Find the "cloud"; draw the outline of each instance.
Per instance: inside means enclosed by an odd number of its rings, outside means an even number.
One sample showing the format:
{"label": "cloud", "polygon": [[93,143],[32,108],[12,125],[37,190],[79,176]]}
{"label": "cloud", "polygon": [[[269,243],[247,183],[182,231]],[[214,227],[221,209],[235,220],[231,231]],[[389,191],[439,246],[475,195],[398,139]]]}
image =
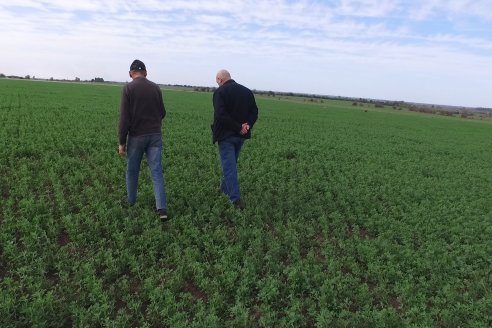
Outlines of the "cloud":
{"label": "cloud", "polygon": [[492,19],[492,2],[485,0],[456,0],[452,1],[438,0],[417,0],[408,10],[412,18],[421,20],[438,18],[439,19],[443,17],[448,20],[452,19],[475,18],[490,22]]}
{"label": "cloud", "polygon": [[399,1],[391,0],[381,0],[377,1],[371,0],[340,0],[335,10],[338,14],[350,16],[378,17],[384,17],[388,15],[393,13],[399,6]]}
{"label": "cloud", "polygon": [[[209,84],[209,71],[227,65],[237,67],[238,71],[248,77],[250,83],[269,89],[288,88],[288,91],[319,92],[319,85],[337,86],[327,82],[323,74],[357,72],[366,79],[376,75],[390,77],[406,75],[415,79],[432,74],[450,79],[447,72],[483,78],[492,66],[492,41],[489,30],[492,13],[492,2],[483,0],[471,1],[417,0],[412,2],[400,0],[365,0],[299,1],[277,0],[268,1],[234,0],[201,1],[197,0],[160,1],[156,0],[134,1],[96,1],[20,0],[13,3],[0,3],[0,35],[4,51],[0,54],[2,61],[12,62],[10,74],[52,75],[61,78],[104,76],[108,79],[117,80],[126,79],[127,62],[137,57],[150,61],[150,67],[164,66],[161,74],[163,82],[190,84]],[[292,70],[300,74],[306,71],[317,84],[308,84],[289,75]],[[277,74],[276,78],[256,80],[253,73],[256,69]],[[349,87],[355,84],[341,79]]]}

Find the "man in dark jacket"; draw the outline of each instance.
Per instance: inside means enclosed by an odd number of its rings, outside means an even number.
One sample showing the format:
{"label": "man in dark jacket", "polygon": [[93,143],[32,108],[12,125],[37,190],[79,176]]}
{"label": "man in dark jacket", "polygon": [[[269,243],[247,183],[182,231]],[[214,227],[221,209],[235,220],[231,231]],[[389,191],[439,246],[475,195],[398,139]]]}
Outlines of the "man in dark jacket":
{"label": "man in dark jacket", "polygon": [[247,88],[235,82],[231,77],[229,72],[225,70],[220,70],[216,76],[216,81],[219,87],[213,94],[214,118],[212,127],[213,137],[213,141],[218,143],[220,158],[223,172],[223,176],[221,184],[221,191],[227,195],[236,208],[240,209],[244,209],[244,204],[241,200],[237,172],[237,162],[241,148],[245,140],[251,138],[251,130],[257,119],[258,114],[258,110],[253,93]]}
{"label": "man in dark jacket", "polygon": [[162,153],[162,138],[161,129],[162,121],[166,114],[161,90],[159,86],[146,78],[147,72],[144,63],[136,59],[131,65],[129,74],[133,81],[125,85],[122,92],[119,121],[119,152],[121,156],[127,155],[127,165],[126,180],[128,196],[128,203],[132,205],[136,202],[138,181],[141,161],[145,152],[148,164],[151,172],[155,197],[156,208],[162,221],[168,221],[166,191],[161,159]]}

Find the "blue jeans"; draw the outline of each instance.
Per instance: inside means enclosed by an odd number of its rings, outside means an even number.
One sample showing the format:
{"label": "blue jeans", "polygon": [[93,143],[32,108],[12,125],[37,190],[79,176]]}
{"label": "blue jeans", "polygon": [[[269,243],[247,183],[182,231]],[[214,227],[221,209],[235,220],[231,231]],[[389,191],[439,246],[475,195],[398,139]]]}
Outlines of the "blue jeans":
{"label": "blue jeans", "polygon": [[223,140],[218,143],[219,149],[219,153],[222,167],[223,175],[221,183],[221,191],[227,195],[232,202],[240,200],[240,195],[238,178],[237,171],[237,163],[241,148],[245,140],[244,138],[232,136]]}
{"label": "blue jeans", "polygon": [[128,196],[128,202],[133,205],[137,199],[137,191],[140,166],[143,155],[145,152],[152,179],[156,205],[156,209],[167,209],[167,202],[164,177],[161,160],[162,150],[162,138],[161,134],[154,134],[150,135],[146,135],[133,137],[129,136],[127,144],[127,165],[126,180]]}

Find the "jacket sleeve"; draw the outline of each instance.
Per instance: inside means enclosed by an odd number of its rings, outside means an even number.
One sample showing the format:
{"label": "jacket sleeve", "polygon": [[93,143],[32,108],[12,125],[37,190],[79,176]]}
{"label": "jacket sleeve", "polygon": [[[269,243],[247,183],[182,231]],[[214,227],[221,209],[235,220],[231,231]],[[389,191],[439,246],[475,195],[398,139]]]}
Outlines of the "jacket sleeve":
{"label": "jacket sleeve", "polygon": [[251,93],[251,104],[249,107],[248,118],[247,122],[249,123],[250,127],[251,129],[257,120],[258,116],[258,109],[253,93]]}
{"label": "jacket sleeve", "polygon": [[120,109],[119,120],[118,133],[119,145],[125,145],[126,143],[128,132],[129,132],[130,124],[129,101],[125,87],[122,92],[121,98]]}
{"label": "jacket sleeve", "polygon": [[253,126],[258,118],[258,106],[256,106],[256,102],[254,96],[253,97],[253,103],[249,111],[249,117],[248,122],[250,127],[254,127]]}
{"label": "jacket sleeve", "polygon": [[160,101],[163,112],[162,113],[162,120],[166,115],[166,111],[164,103],[163,96],[161,89],[159,87],[158,91],[159,90]]}

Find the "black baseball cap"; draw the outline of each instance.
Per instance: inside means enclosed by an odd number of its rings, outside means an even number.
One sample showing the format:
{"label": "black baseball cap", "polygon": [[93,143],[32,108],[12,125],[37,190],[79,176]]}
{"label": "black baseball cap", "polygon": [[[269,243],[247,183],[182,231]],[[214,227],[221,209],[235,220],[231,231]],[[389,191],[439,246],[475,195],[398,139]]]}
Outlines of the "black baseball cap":
{"label": "black baseball cap", "polygon": [[130,67],[130,71],[146,71],[146,69],[145,64],[141,61],[137,59],[135,59],[132,63]]}

